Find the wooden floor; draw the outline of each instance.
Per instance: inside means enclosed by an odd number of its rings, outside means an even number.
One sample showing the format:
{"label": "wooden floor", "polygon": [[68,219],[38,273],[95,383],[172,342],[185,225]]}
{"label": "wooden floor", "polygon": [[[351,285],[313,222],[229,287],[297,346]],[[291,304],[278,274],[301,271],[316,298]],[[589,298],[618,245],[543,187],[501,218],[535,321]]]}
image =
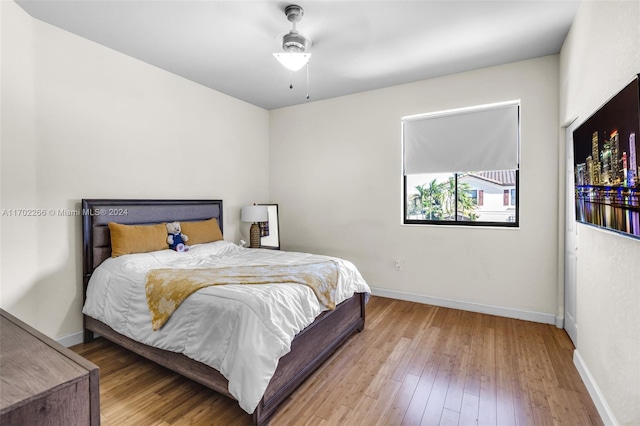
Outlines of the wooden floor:
{"label": "wooden floor", "polygon": [[[572,362],[573,347],[565,332],[553,326],[371,296],[367,309],[366,329],[353,337],[301,386],[273,418],[270,425],[500,425],[602,425],[601,420]],[[100,338],[90,344],[76,346],[71,349],[100,366],[101,416],[102,425],[251,425],[251,419],[235,402],[171,372]]]}

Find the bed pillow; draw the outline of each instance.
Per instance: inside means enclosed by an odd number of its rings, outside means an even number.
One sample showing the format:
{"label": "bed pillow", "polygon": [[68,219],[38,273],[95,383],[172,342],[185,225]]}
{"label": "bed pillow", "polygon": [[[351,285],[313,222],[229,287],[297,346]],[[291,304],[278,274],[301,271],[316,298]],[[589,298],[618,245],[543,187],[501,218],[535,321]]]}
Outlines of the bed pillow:
{"label": "bed pillow", "polygon": [[212,218],[208,220],[189,222],[181,222],[181,232],[188,237],[187,245],[192,245],[217,241],[224,239],[216,218]]}
{"label": "bed pillow", "polygon": [[117,257],[125,254],[142,253],[161,250],[168,249],[167,236],[167,229],[165,224],[161,223],[153,225],[127,225],[110,222],[108,224],[111,236],[112,257]]}

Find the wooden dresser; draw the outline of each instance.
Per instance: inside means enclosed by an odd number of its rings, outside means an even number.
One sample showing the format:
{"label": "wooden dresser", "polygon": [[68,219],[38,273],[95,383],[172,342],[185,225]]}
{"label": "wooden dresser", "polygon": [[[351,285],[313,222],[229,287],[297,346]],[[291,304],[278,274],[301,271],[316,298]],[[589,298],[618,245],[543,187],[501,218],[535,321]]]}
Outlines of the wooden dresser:
{"label": "wooden dresser", "polygon": [[66,348],[4,311],[0,309],[0,424],[4,426],[15,425],[62,425],[67,426],[100,424],[99,394],[99,370],[97,366]]}

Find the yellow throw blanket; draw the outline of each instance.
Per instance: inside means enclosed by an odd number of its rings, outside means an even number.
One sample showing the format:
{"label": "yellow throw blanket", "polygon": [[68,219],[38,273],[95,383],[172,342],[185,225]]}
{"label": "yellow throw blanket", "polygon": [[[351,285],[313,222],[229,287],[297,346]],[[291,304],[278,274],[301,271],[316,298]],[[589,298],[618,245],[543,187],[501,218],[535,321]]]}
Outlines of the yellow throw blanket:
{"label": "yellow throw blanket", "polygon": [[148,305],[152,315],[152,327],[154,331],[160,329],[182,302],[191,294],[202,288],[215,285],[234,284],[254,284],[295,283],[307,285],[313,290],[319,301],[329,309],[335,309],[334,295],[338,279],[338,267],[334,261],[322,261],[322,262],[293,265],[265,265],[226,267],[203,269],[157,269],[149,271],[146,280],[146,294]]}

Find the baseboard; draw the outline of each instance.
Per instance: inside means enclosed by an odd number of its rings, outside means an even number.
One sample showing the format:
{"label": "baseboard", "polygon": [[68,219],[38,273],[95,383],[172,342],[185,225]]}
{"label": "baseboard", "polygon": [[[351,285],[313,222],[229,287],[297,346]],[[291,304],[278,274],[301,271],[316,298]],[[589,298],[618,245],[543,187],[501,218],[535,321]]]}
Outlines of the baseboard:
{"label": "baseboard", "polygon": [[372,287],[371,289],[374,296],[378,296],[444,307],[469,311],[516,319],[520,319],[529,321],[556,325],[558,320],[555,315],[551,314],[527,311],[520,310],[496,306],[479,304],[475,303],[428,296],[385,289]]}
{"label": "baseboard", "polygon": [[[444,307],[505,317],[555,325],[562,328],[562,319],[550,314],[519,310],[490,305],[486,305],[422,295],[372,287],[372,294],[378,296]],[[74,346],[83,342],[83,332],[76,332],[56,339],[57,342],[66,347]]]}
{"label": "baseboard", "polygon": [[57,343],[61,344],[62,346],[69,347],[83,342],[83,332],[81,331],[79,332],[74,333],[55,339]]}
{"label": "baseboard", "polygon": [[585,363],[578,350],[574,350],[573,361],[579,374],[589,393],[604,424],[610,426],[620,426],[612,411]]}

